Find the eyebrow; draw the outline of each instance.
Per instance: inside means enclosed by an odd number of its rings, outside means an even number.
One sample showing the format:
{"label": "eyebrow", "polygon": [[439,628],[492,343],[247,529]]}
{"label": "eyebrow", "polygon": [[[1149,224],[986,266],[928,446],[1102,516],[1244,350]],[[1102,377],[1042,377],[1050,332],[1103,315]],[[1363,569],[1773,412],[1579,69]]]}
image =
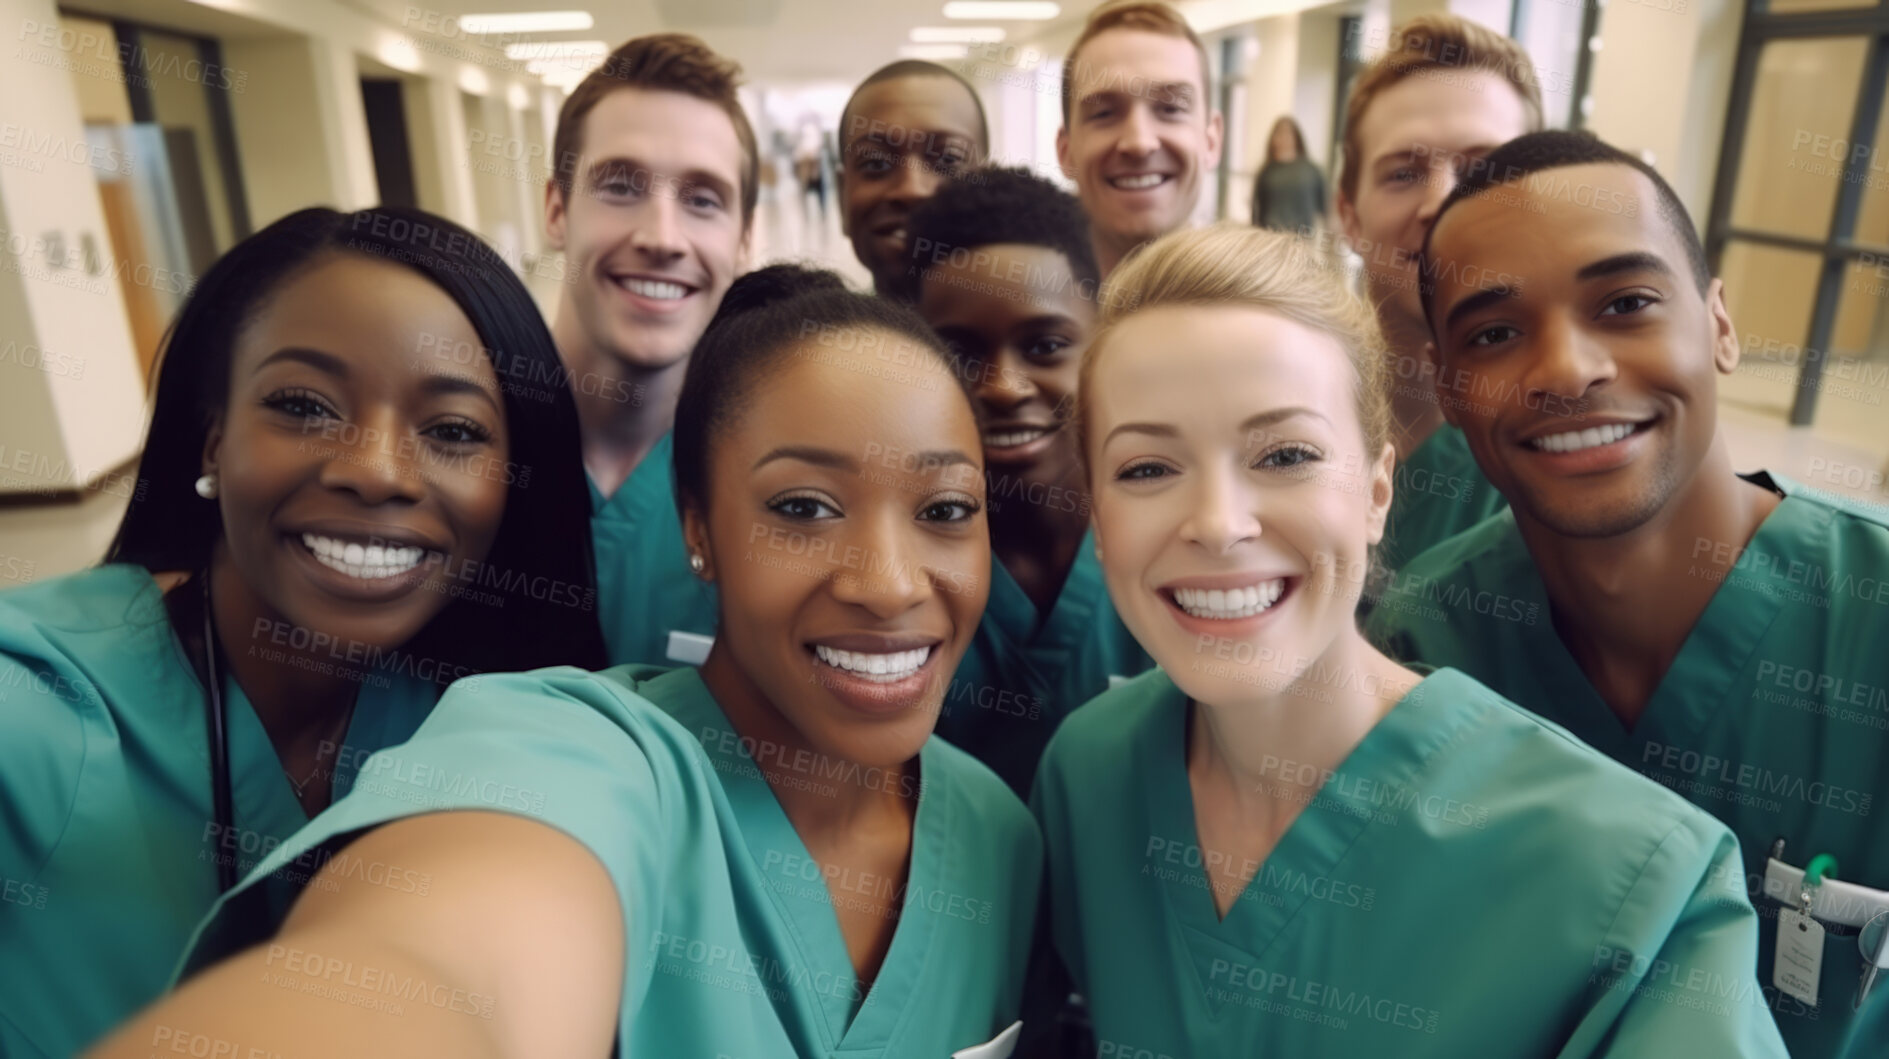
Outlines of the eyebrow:
{"label": "eyebrow", "polygon": [[[633,158],[620,156],[601,159],[591,165],[587,173],[586,187],[594,188],[601,179],[616,170],[642,171],[651,175],[650,187],[659,182],[656,178],[669,179],[669,174]],[[674,182],[680,187],[704,186],[719,193],[725,200],[733,197],[734,185],[718,174],[698,167],[686,169]]]}
{"label": "eyebrow", "polygon": [[1636,251],[1612,256],[1585,266],[1576,273],[1576,280],[1585,280],[1636,271],[1648,271],[1658,273],[1669,278],[1675,276],[1674,272],[1661,257],[1650,252]]}
{"label": "eyebrow", "polygon": [[[1248,433],[1296,416],[1309,416],[1331,422],[1323,413],[1306,406],[1287,406],[1254,415],[1245,420],[1240,427],[1241,433]],[[1154,437],[1169,438],[1178,437],[1179,431],[1169,424],[1138,422],[1120,424],[1103,439],[1104,446],[1119,433],[1137,433]]]}
{"label": "eyebrow", "polygon": [[1465,298],[1451,307],[1444,319],[1444,330],[1453,327],[1461,318],[1485,308],[1490,305],[1518,297],[1520,292],[1515,288],[1507,285],[1499,285],[1481,290]]}
{"label": "eyebrow", "polygon": [[[860,462],[848,453],[814,446],[781,446],[766,454],[753,465],[751,471],[778,460],[791,459],[825,468],[856,473],[860,470]],[[954,465],[975,465],[973,460],[960,449],[926,451],[912,454],[905,458],[919,461],[918,466],[934,469]]]}
{"label": "eyebrow", "polygon": [[346,379],[350,374],[346,362],[335,355],[316,350],[299,347],[284,347],[264,358],[251,373],[258,373],[276,362],[292,362],[301,363],[341,379]]}
{"label": "eyebrow", "polygon": [[494,412],[501,411],[499,404],[495,401],[489,388],[464,376],[447,373],[428,373],[421,384],[421,391],[428,396],[447,396],[463,394],[480,398],[493,408]]}
{"label": "eyebrow", "polygon": [[1081,96],[1077,102],[1078,109],[1099,102],[1111,102],[1120,97],[1144,96],[1148,98],[1160,98],[1160,93],[1170,94],[1174,101],[1193,103],[1197,94],[1191,80],[1149,84],[1143,92],[1131,92],[1116,88],[1101,88]]}

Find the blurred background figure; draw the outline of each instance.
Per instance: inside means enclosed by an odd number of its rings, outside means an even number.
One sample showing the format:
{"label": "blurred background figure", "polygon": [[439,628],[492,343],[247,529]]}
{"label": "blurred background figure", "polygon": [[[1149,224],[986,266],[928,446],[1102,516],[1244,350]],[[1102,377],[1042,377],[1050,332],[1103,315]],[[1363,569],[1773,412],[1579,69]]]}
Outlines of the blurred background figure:
{"label": "blurred background figure", "polygon": [[1267,158],[1256,179],[1251,207],[1252,222],[1257,226],[1274,230],[1306,233],[1324,224],[1328,199],[1324,173],[1306,156],[1304,136],[1298,123],[1290,115],[1282,115],[1273,125],[1268,137]]}
{"label": "blurred background figure", "polygon": [[799,198],[803,219],[814,220],[808,208],[809,197],[817,204],[817,220],[823,225],[827,215],[827,183],[829,167],[827,141],[816,118],[810,115],[802,120],[794,147],[793,166],[800,193]]}

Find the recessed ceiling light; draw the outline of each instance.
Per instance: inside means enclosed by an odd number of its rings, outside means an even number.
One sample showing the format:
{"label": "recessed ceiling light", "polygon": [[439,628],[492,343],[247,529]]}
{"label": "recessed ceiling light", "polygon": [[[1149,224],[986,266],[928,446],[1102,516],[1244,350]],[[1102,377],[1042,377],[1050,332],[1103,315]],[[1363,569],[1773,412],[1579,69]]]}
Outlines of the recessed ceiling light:
{"label": "recessed ceiling light", "polygon": [[1060,4],[1041,0],[951,0],[944,5],[943,13],[946,18],[987,21],[1042,21],[1056,18],[1061,12]]}
{"label": "recessed ceiling light", "polygon": [[899,54],[902,58],[932,60],[950,60],[966,58],[970,52],[967,44],[906,44],[899,47]]}
{"label": "recessed ceiling light", "polygon": [[549,11],[490,14],[467,14],[459,17],[459,25],[466,33],[485,34],[578,31],[592,28],[594,21],[592,15],[585,11]]}
{"label": "recessed ceiling light", "polygon": [[910,32],[910,39],[917,43],[994,43],[1004,41],[1007,32],[1001,27],[915,27]]}

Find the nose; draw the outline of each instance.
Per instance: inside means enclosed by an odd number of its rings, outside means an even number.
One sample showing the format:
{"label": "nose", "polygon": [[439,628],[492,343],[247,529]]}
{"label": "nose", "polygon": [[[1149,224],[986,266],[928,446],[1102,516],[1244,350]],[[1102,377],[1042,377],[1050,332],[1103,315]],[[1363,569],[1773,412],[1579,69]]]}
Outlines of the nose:
{"label": "nose", "polygon": [[1604,343],[1564,318],[1544,319],[1536,328],[1533,354],[1527,379],[1527,395],[1531,398],[1548,395],[1579,400],[1595,389],[1607,385],[1618,375],[1617,364]]}
{"label": "nose", "polygon": [[414,462],[418,452],[392,410],[347,425],[332,446],[326,439],[318,443],[326,454],[318,480],[326,488],[353,493],[363,504],[414,503],[423,498],[425,489],[423,476]]}
{"label": "nose", "polygon": [[1159,142],[1152,119],[1145,104],[1137,103],[1129,106],[1122,122],[1116,148],[1119,153],[1133,157],[1141,158],[1154,154],[1159,148]]}
{"label": "nose", "polygon": [[684,254],[687,248],[682,236],[679,200],[674,192],[658,192],[647,196],[631,238],[632,246],[654,265],[669,265]]}
{"label": "nose", "polygon": [[889,199],[911,206],[930,198],[944,179],[942,172],[922,154],[914,153],[904,158],[896,170],[896,175],[887,194]]}
{"label": "nose", "polygon": [[1000,356],[982,362],[972,387],[974,397],[981,404],[995,411],[1010,412],[1037,395],[1038,391],[1024,371],[1009,356]]}
{"label": "nose", "polygon": [[924,566],[922,550],[914,546],[911,537],[915,532],[908,513],[887,510],[838,543],[844,557],[828,559],[831,567],[827,580],[831,594],[837,601],[862,608],[878,621],[891,621],[930,599],[933,593],[932,572]]}
{"label": "nose", "polygon": [[1212,555],[1224,555],[1240,543],[1259,539],[1262,531],[1258,516],[1255,493],[1239,480],[1239,473],[1231,467],[1217,471],[1205,471],[1197,477],[1190,512],[1180,531],[1183,539],[1202,548]]}

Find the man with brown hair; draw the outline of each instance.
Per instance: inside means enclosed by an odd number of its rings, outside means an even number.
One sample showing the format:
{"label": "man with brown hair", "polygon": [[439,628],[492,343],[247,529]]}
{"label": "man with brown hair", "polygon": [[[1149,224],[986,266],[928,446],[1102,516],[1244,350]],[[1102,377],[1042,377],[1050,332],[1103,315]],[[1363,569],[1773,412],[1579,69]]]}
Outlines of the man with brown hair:
{"label": "man with brown hair", "polygon": [[1398,464],[1392,510],[1381,548],[1384,562],[1393,570],[1427,548],[1502,509],[1502,498],[1480,473],[1459,431],[1446,425],[1439,400],[1474,400],[1475,394],[1438,392],[1436,368],[1422,356],[1430,335],[1418,300],[1416,258],[1441,203],[1478,160],[1501,144],[1542,126],[1541,94],[1531,61],[1516,41],[1452,14],[1429,14],[1392,29],[1387,50],[1358,76],[1347,102],[1336,207],[1349,245],[1363,258],[1366,284],[1393,357],[1392,407]]}
{"label": "man with brown hair", "polygon": [[1219,164],[1224,118],[1211,104],[1209,64],[1204,46],[1182,16],[1166,3],[1130,0],[1105,4],[1092,12],[1064,62],[1061,92],[1063,123],[1056,140],[1059,165],[1077,184],[1078,196],[1089,216],[1095,255],[1105,277],[1132,249],[1187,224],[1199,200],[1201,175]]}
{"label": "man with brown hair", "polygon": [[690,570],[671,490],[670,430],[689,355],[744,262],[758,193],[755,136],[736,95],[741,68],[690,35],[658,34],[633,39],[617,49],[564,100],[554,139],[554,169],[544,197],[548,242],[565,256],[565,272],[552,329],[574,392],[591,486],[601,619],[612,663],[698,661],[717,618],[714,594]]}

